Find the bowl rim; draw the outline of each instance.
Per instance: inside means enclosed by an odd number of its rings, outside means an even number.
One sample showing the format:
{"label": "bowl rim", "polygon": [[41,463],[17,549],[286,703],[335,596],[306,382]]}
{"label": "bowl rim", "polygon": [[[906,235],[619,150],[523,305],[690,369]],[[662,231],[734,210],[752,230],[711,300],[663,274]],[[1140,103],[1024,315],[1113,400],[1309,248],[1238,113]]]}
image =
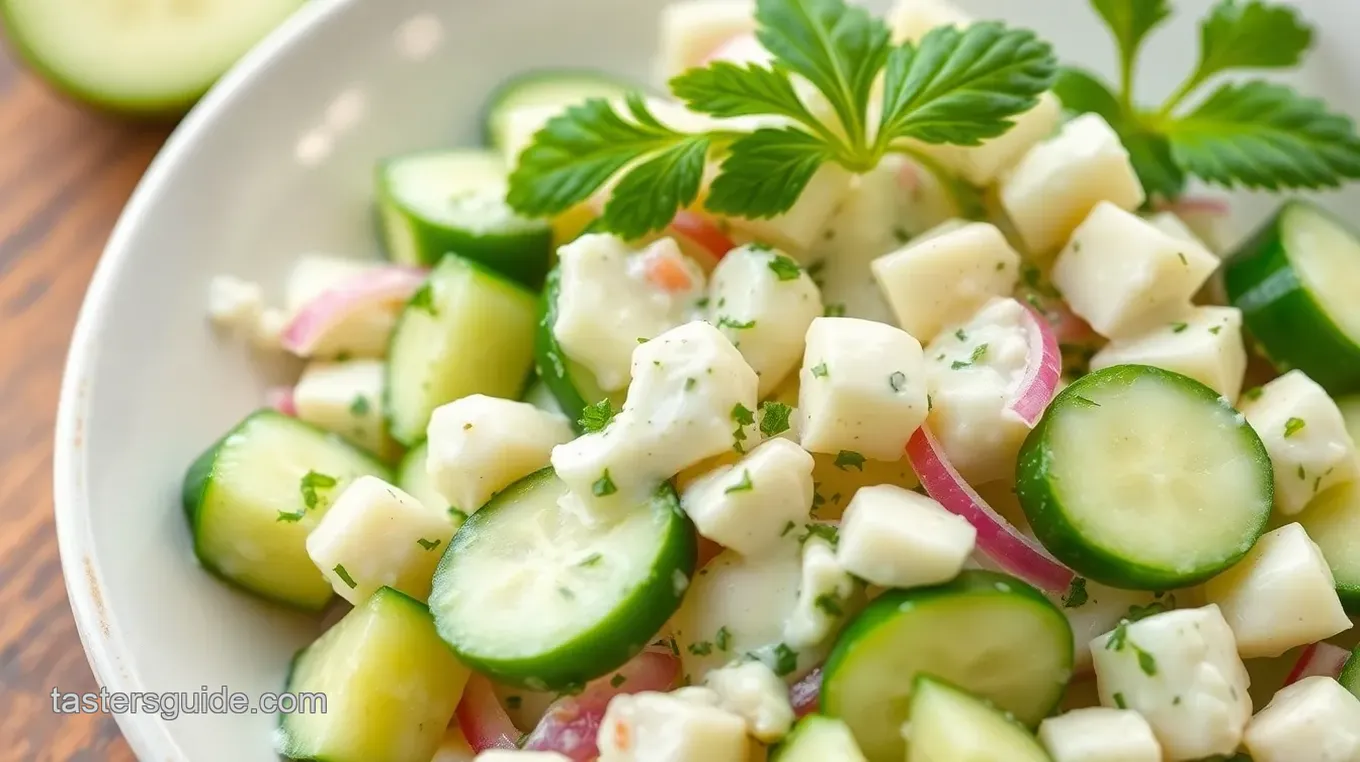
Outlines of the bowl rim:
{"label": "bowl rim", "polygon": [[[86,474],[84,432],[91,370],[97,358],[99,328],[113,298],[115,275],[131,257],[132,243],[183,157],[192,151],[216,119],[268,72],[269,64],[334,16],[360,4],[361,0],[311,0],[298,8],[251,49],[213,85],[170,134],[135,187],[111,231],[84,295],[69,345],[60,389],[53,443],[53,493],[54,519],[62,574],[79,639],[98,686],[111,692],[143,690],[141,682],[126,665],[128,649],[105,606],[101,589],[101,567],[86,517],[90,508]],[[113,715],[119,729],[138,759],[189,759],[169,731],[168,722],[156,714],[128,713]]]}

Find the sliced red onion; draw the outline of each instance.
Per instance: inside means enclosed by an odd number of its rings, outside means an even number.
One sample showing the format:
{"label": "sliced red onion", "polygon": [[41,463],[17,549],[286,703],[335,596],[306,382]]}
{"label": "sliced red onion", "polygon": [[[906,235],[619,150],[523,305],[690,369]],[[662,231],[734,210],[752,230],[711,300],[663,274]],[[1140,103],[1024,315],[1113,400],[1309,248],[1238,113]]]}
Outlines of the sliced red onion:
{"label": "sliced red onion", "polygon": [[1335,679],[1339,677],[1345,664],[1351,656],[1351,652],[1328,643],[1320,642],[1305,647],[1285,681],[1286,686],[1312,676],[1325,676]]}
{"label": "sliced red onion", "polygon": [[992,509],[958,473],[927,426],[922,425],[909,440],[906,453],[926,492],[947,510],[966,519],[977,531],[977,549],[1003,570],[1048,593],[1059,594],[1068,591],[1076,574],[1055,559],[1038,543],[1019,531]]}
{"label": "sliced red onion", "polygon": [[800,718],[817,711],[820,697],[820,690],[823,676],[821,667],[817,667],[790,687],[790,702],[796,716]]}
{"label": "sliced red onion", "polygon": [[615,696],[648,691],[668,691],[675,682],[680,670],[679,660],[670,653],[647,649],[615,672],[590,682],[581,694],[560,699],[552,704],[541,721],[526,739],[523,748],[527,750],[555,751],[566,756],[575,762],[589,762],[598,756],[597,734],[608,704]]}
{"label": "sliced red onion", "polygon": [[478,753],[490,749],[515,749],[520,733],[499,702],[491,682],[481,675],[473,674],[470,678],[455,713],[455,719],[473,751]]}
{"label": "sliced red onion", "polygon": [[324,292],[302,307],[283,330],[280,343],[287,351],[302,357],[311,356],[320,345],[330,337],[330,333],[345,324],[346,319],[358,312],[376,308],[393,310],[410,298],[425,280],[427,272],[419,268],[397,265],[390,265],[359,274],[336,287]]}
{"label": "sliced red onion", "polygon": [[1055,334],[1046,318],[1034,309],[1026,305],[1026,328],[1029,346],[1026,372],[1007,407],[1017,415],[1031,428],[1036,424],[1055,394],[1061,375],[1062,358]]}
{"label": "sliced red onion", "polygon": [[280,386],[271,388],[266,391],[266,405],[280,413],[292,417],[297,417],[297,410],[293,387]]}

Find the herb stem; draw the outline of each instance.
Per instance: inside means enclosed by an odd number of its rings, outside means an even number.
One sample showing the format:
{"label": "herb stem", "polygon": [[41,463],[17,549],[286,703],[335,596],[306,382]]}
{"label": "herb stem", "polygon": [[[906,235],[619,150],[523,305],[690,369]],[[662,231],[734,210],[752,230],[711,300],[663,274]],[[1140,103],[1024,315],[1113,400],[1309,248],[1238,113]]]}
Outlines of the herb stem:
{"label": "herb stem", "polygon": [[1155,119],[1159,121],[1164,121],[1172,118],[1174,110],[1191,94],[1196,90],[1203,81],[1198,71],[1180,86],[1167,100],[1156,114]]}

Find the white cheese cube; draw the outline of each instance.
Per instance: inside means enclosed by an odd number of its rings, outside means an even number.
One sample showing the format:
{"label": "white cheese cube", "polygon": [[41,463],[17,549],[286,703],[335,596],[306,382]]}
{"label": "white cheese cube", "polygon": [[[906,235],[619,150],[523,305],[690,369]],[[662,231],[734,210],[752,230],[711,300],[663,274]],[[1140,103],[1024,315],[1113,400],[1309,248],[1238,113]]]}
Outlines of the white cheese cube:
{"label": "white cheese cube", "polygon": [[1146,218],[1147,222],[1162,232],[1178,240],[1201,247],[1210,254],[1216,254],[1181,218],[1171,211],[1163,211],[1151,215]]}
{"label": "white cheese cube", "polygon": [[1033,108],[1013,118],[1014,126],[1004,133],[977,146],[965,146],[920,144],[915,146],[928,156],[932,157],[953,173],[978,186],[990,186],[1001,173],[1014,165],[1031,148],[1054,133],[1061,121],[1062,108],[1058,99],[1050,93],[1044,93]]}
{"label": "white cheese cube", "polygon": [[654,692],[618,695],[610,701],[598,731],[599,762],[747,762],[749,751],[745,720],[730,712],[703,703]]}
{"label": "white cheese cube", "polygon": [[1137,209],[1145,199],[1144,191],[1118,135],[1100,115],[1087,113],[1066,123],[1058,135],[1034,146],[1000,180],[1000,202],[1032,256],[1042,259],[1062,246],[1077,227],[1100,202],[1104,201],[1126,210]]}
{"label": "white cheese cube", "polygon": [[[516,749],[489,749],[482,752],[475,757],[474,762],[571,762],[570,758],[560,753],[551,751],[535,751]],[[433,762],[442,762],[437,759]]]}
{"label": "white cheese cube", "polygon": [[1189,301],[1220,263],[1217,258],[1202,248],[1167,235],[1140,218],[1108,202],[1101,202],[1073,233],[1070,241],[1053,264],[1052,280],[1066,298],[1073,312],[1088,322],[1099,334],[1111,339],[1133,336],[1161,324],[1177,320],[1189,310]]}
{"label": "white cheese cube", "polygon": [[1122,364],[1137,364],[1154,366],[1188,376],[1210,387],[1230,401],[1236,401],[1240,393],[1247,364],[1247,357],[1242,335],[1242,316],[1240,310],[1230,307],[1206,306],[1192,308],[1174,321],[1161,324],[1142,334],[1130,338],[1114,340],[1093,356],[1090,365],[1092,371]]}
{"label": "white cheese cube", "polygon": [[947,511],[933,499],[896,486],[879,485],[860,489],[855,493],[842,519],[836,558],[847,571],[876,585],[904,588],[944,583],[957,576],[974,550],[977,530],[964,519]]}
{"label": "white cheese cube", "polygon": [[1356,448],[1337,405],[1322,388],[1301,371],[1293,370],[1245,396],[1240,409],[1264,444],[1274,467],[1275,509],[1284,516],[1291,516],[1303,510],[1314,497],[1334,485],[1353,481],[1357,478]]}
{"label": "white cheese cube", "polygon": [[956,26],[962,28],[972,23],[972,18],[947,0],[899,0],[889,12],[886,19],[892,33],[892,39],[898,43],[909,41],[917,44],[929,32],[938,26]]}
{"label": "white cheese cube", "polygon": [[759,395],[766,398],[797,367],[803,352],[805,334],[812,321],[824,313],[819,290],[810,277],[794,260],[781,252],[749,244],[729,252],[723,257],[712,274],[708,306],[708,318],[731,340],[760,378]]}
{"label": "white cheese cube", "polygon": [[1137,712],[1097,707],[1079,709],[1046,719],[1040,725],[1038,736],[1054,762],[1161,762],[1163,754],[1149,724]]}
{"label": "white cheese cube", "polygon": [[925,349],[930,395],[928,420],[932,431],[959,473],[971,483],[979,484],[1012,476],[1019,450],[1031,428],[1009,406],[1025,379],[1030,357],[1029,314],[1023,305],[1011,298],[995,298],[964,323],[941,332]]}
{"label": "white cheese cube", "polygon": [[933,231],[900,249],[874,260],[871,266],[873,274],[897,318],[898,325],[920,341],[929,342],[945,326],[964,321],[991,298],[1011,295],[1018,281],[1020,258],[995,226],[985,223],[972,223],[944,232]]}
{"label": "white cheese cube", "polygon": [[294,402],[298,419],[339,435],[381,457],[389,456],[395,449],[395,443],[387,434],[382,410],[385,382],[385,362],[374,358],[340,362],[313,362],[306,367],[294,390]]}
{"label": "white cheese cube", "polygon": [[667,5],[661,10],[658,59],[656,67],[659,80],[665,82],[688,69],[703,65],[706,60],[728,40],[755,30],[754,5],[751,0],[680,0]]}
{"label": "white cheese cube", "polygon": [[[590,370],[602,390],[610,393],[628,385],[631,358],[639,339],[651,339],[683,322],[705,289],[702,271],[680,251],[673,239],[664,238],[636,253],[618,238],[607,235],[586,235],[558,249],[560,276],[556,320],[552,328],[566,356]],[[651,279],[654,260],[664,259],[683,271],[690,282],[688,287],[671,289]]]}
{"label": "white cheese cube", "polygon": [[835,454],[848,461],[876,460],[896,461],[902,458],[907,440],[927,417],[927,382],[920,343],[908,333],[884,324],[852,318],[822,318],[815,319],[807,333],[807,343],[800,379],[799,408],[801,415],[801,445],[811,452]]}
{"label": "white cheese cube", "polygon": [[1208,605],[1201,608],[1170,611],[1123,625],[1089,642],[1102,706],[1134,710],[1144,717],[1153,730],[1168,762],[1178,762],[1235,753],[1252,710],[1248,674],[1237,652],[1232,632],[1217,606]]}
{"label": "white cheese cube", "polygon": [[842,201],[850,190],[853,176],[836,163],[825,163],[813,176],[791,209],[770,219],[733,218],[728,221],[741,237],[753,239],[796,254],[807,252],[816,241]]}
{"label": "white cheese cube", "polygon": [[[830,542],[810,533],[803,542],[803,558],[798,600],[784,627],[784,642],[794,648],[816,647],[825,643],[850,611],[856,591],[855,581],[837,559],[835,551]],[[802,531],[801,527],[789,531]]]}
{"label": "white cheese cube", "polygon": [[683,492],[681,503],[701,535],[742,554],[755,554],[777,543],[789,526],[807,520],[813,497],[813,457],[796,444],[786,439],[774,438],[758,446],[734,465],[720,467],[694,481]]}
{"label": "white cheese cube", "polygon": [[632,365],[632,380],[624,407],[603,431],[591,433],[553,449],[551,461],[558,475],[587,507],[605,514],[630,509],[651,494],[657,485],[695,463],[734,449],[741,450],[758,435],[753,426],[757,400],[758,377],[731,342],[718,330],[707,322],[695,321],[673,329],[635,348]]}
{"label": "white cheese cube", "polygon": [[339,495],[306,540],[307,553],[339,595],[354,604],[359,604],[383,586],[391,587],[423,602],[428,598],[435,569],[455,530],[447,512],[427,507],[403,491],[375,477],[365,476],[354,481]]}
{"label": "white cheese cube", "polygon": [[[1074,635],[1074,642],[1084,644],[1099,635],[1108,632],[1126,618],[1133,618],[1135,614],[1155,613],[1175,609],[1178,603],[1186,604],[1184,593],[1155,592],[1117,589],[1089,580],[1083,580],[1078,589],[1046,594],[1068,619]],[[1074,656],[1074,673],[1089,675],[1092,663],[1090,649],[1078,647]],[[994,509],[1001,503],[988,494],[983,494]],[[1001,481],[1002,488],[1014,498],[1010,484]],[[1011,519],[1015,524],[1028,534],[1032,534],[1025,525]],[[1002,517],[1009,517],[1012,512],[1006,511]],[[1023,512],[1018,519],[1023,520]]]}
{"label": "white cheese cube", "polygon": [[427,470],[436,491],[452,506],[467,514],[474,513],[494,495],[519,479],[546,466],[554,446],[570,441],[575,434],[565,416],[545,412],[527,403],[479,395],[472,395],[439,407],[434,411],[427,429],[428,439]]}
{"label": "white cheese cube", "polygon": [[767,666],[757,661],[742,661],[711,672],[704,678],[704,683],[717,694],[720,708],[737,715],[745,720],[749,734],[763,743],[772,743],[784,737],[789,731],[795,719],[790,702],[788,686]]}
{"label": "white cheese cube", "polygon": [[1354,762],[1360,759],[1360,701],[1332,678],[1324,676],[1312,676],[1284,688],[1250,721],[1245,734],[1245,744],[1255,762]]}
{"label": "white cheese cube", "polygon": [[1239,652],[1243,658],[1276,657],[1295,647],[1323,640],[1352,627],[1336,592],[1334,577],[1320,550],[1300,523],[1291,523],[1263,535],[1241,562],[1203,585],[1206,602],[1217,604],[1233,631]]}

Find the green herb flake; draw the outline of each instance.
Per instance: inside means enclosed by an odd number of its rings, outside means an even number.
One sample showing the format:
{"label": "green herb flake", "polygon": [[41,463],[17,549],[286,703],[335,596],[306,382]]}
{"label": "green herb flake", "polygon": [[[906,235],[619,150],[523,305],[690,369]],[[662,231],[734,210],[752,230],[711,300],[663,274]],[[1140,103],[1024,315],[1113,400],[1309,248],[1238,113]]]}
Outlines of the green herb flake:
{"label": "green herb flake", "polygon": [[1155,676],[1157,673],[1157,663],[1153,655],[1135,646],[1140,669],[1148,676]]}
{"label": "green herb flake", "polygon": [[848,470],[852,468],[860,471],[864,470],[865,457],[857,452],[845,450],[840,450],[835,458],[834,465],[841,470]]}
{"label": "green herb flake", "polygon": [[1218,335],[1221,331],[1224,326],[1220,325],[1218,326],[1214,326],[1209,329],[1209,333],[1214,335]]}
{"label": "green herb flake", "polygon": [[1291,417],[1286,421],[1284,429],[1284,437],[1287,438],[1291,437],[1305,427],[1306,423],[1303,419],[1296,417]]}
{"label": "green herb flake", "polygon": [[713,650],[713,644],[707,641],[703,641],[690,644],[687,649],[692,655],[699,656],[706,656],[711,654]]}
{"label": "green herb flake", "polygon": [[734,330],[746,330],[754,328],[756,324],[755,319],[744,322],[739,321],[734,318],[727,316],[720,316],[718,320],[717,327],[722,328],[730,328]]}
{"label": "green herb flake", "polygon": [[1084,396],[1077,394],[1072,394],[1070,397],[1071,401],[1083,407],[1101,407],[1100,404]]}
{"label": "green herb flake", "polygon": [[830,617],[840,617],[845,614],[839,600],[834,595],[824,594],[819,596],[815,599],[814,606]]}
{"label": "green herb flake", "polygon": [[564,599],[573,600],[577,597],[575,594],[570,588],[563,586],[558,586],[557,591]]}
{"label": "green herb flake", "polygon": [[1179,333],[1183,332],[1188,329],[1189,326],[1188,323],[1182,322],[1173,322],[1170,326],[1173,333]]}
{"label": "green herb flake", "polygon": [[780,537],[785,537],[792,531],[796,528],[796,523],[790,520],[786,524],[780,534]]}
{"label": "green herb flake", "polygon": [[810,369],[813,376],[819,378],[825,378],[830,374],[826,363],[822,362]]}
{"label": "green herb flake", "polygon": [[1264,393],[1264,387],[1257,386],[1249,389],[1241,394],[1244,399],[1252,401],[1260,399]]}
{"label": "green herb flake", "polygon": [[505,702],[508,709],[517,710],[521,708],[522,704],[522,698],[516,695],[506,696]]}
{"label": "green herb flake", "polygon": [[805,533],[799,539],[799,543],[805,543],[813,537],[817,537],[826,541],[834,547],[838,546],[839,534],[838,527],[833,524],[813,523],[804,525]]}
{"label": "green herb flake", "polygon": [[726,626],[721,626],[718,630],[715,637],[715,643],[718,649],[725,652],[729,650],[731,637],[730,632]]}
{"label": "green herb flake", "polygon": [[779,281],[789,281],[796,280],[802,275],[802,269],[794,260],[787,256],[781,255],[777,255],[770,259],[768,264],[769,268],[776,276]]}
{"label": "green herb flake", "polygon": [[1081,577],[1074,577],[1070,584],[1068,593],[1063,599],[1063,608],[1076,608],[1084,605],[1088,602],[1089,598],[1086,586],[1087,582],[1085,578]]}
{"label": "green herb flake", "polygon": [[1113,699],[1118,709],[1125,710],[1129,707],[1128,706],[1124,696],[1120,691],[1113,694]]}
{"label": "green herb flake", "polygon": [[846,305],[842,303],[828,303],[824,309],[824,317],[844,317],[847,313]]}
{"label": "green herb flake", "polygon": [[1303,464],[1298,465],[1296,473],[1298,478],[1301,480],[1306,480],[1306,474]]}
{"label": "green herb flake", "polygon": [[435,302],[435,298],[432,284],[428,280],[417,289],[408,302],[408,308],[422,310],[433,316],[438,316],[438,311]]}
{"label": "green herb flake", "polygon": [[766,401],[760,405],[760,431],[765,438],[772,438],[789,430],[792,408],[785,404],[774,401]]}
{"label": "green herb flake", "polygon": [[615,674],[610,680],[610,686],[616,689],[624,685],[627,680],[626,676],[622,674]]}
{"label": "green herb flake", "polygon": [[737,483],[724,489],[724,494],[737,493],[737,492],[752,491],[754,488],[749,470],[743,470],[743,478]]}
{"label": "green herb flake", "polygon": [[306,516],[305,512],[293,512],[279,511],[276,522],[295,523],[301,520]]}
{"label": "green herb flake", "polygon": [[357,588],[357,584],[347,571],[343,565],[337,564],[333,569],[333,571],[340,579],[344,583],[351,589]]}
{"label": "green herb flake", "polygon": [[1129,622],[1125,620],[1119,623],[1108,639],[1105,645],[1105,650],[1121,651],[1125,648],[1127,640],[1127,629]]}
{"label": "green herb flake", "polygon": [[798,654],[790,648],[785,643],[780,643],[775,647],[774,652],[775,662],[773,670],[778,676],[783,677],[793,673],[797,668]]}
{"label": "green herb flake", "polygon": [[684,386],[685,391],[692,391],[697,384],[697,379],[691,377],[687,378]]}
{"label": "green herb flake", "polygon": [[1183,265],[1188,266],[1189,264],[1188,260],[1186,256],[1183,252],[1178,252],[1177,256]]}
{"label": "green herb flake", "polygon": [[306,509],[315,509],[322,498],[317,490],[326,490],[335,486],[338,482],[335,477],[314,471],[309,471],[300,479],[300,490]]}
{"label": "green herb flake", "polygon": [[604,497],[615,494],[617,490],[616,486],[610,476],[608,469],[605,469],[601,477],[592,484],[592,493],[597,497]]}
{"label": "green herb flake", "polygon": [[584,433],[594,433],[604,430],[614,418],[615,412],[609,399],[605,398],[593,404],[582,408],[581,418],[578,422]]}
{"label": "green herb flake", "polygon": [[426,551],[431,551],[442,545],[442,539],[428,540],[424,538],[419,538],[416,543]]}
{"label": "green herb flake", "polygon": [[907,377],[902,371],[896,371],[891,373],[888,380],[890,386],[894,392],[900,392],[906,387]]}
{"label": "green herb flake", "polygon": [[602,554],[598,552],[594,552],[584,558],[575,565],[578,567],[592,567],[598,565],[603,558]]}
{"label": "green herb flake", "polygon": [[349,411],[352,416],[359,417],[367,416],[371,409],[368,398],[362,394],[356,396],[349,407]]}
{"label": "green herb flake", "polygon": [[909,242],[912,237],[906,229],[901,227],[896,227],[893,231],[894,239],[900,244],[905,244]]}
{"label": "green herb flake", "polygon": [[967,333],[964,329],[960,328],[955,331],[954,335],[957,340],[961,342],[966,342],[968,337]]}

